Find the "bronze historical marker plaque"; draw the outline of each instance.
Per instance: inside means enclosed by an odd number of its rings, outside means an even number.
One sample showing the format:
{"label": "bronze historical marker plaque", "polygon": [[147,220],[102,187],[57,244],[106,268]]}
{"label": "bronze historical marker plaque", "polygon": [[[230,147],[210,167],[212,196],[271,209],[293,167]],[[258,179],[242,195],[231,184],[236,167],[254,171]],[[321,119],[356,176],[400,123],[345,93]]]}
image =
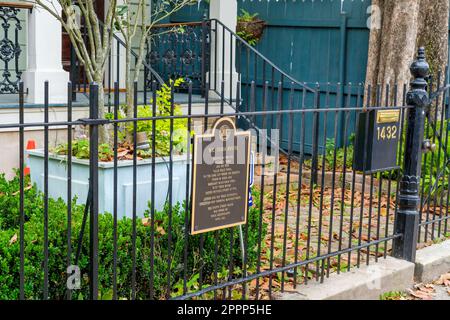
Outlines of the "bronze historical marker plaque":
{"label": "bronze historical marker plaque", "polygon": [[250,142],[251,136],[250,132],[238,132],[232,118],[220,118],[214,125],[210,134],[194,135],[194,145],[192,201],[191,234],[197,234],[244,224],[247,222],[248,197],[249,193]]}

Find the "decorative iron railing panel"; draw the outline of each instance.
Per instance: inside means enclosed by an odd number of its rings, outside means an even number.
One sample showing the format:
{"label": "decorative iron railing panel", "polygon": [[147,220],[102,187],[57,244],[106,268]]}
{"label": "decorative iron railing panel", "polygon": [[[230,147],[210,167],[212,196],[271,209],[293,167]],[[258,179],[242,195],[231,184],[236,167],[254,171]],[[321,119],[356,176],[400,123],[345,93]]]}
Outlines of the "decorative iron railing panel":
{"label": "decorative iron railing panel", "polygon": [[18,18],[21,12],[21,8],[17,8],[10,5],[6,6],[0,5],[0,23],[1,27],[0,36],[0,94],[18,93],[18,84],[21,78],[22,72],[19,64],[20,58],[23,53],[19,40],[19,33],[24,30],[22,21]]}
{"label": "decorative iron railing panel", "polygon": [[[175,24],[166,24],[158,25],[153,28],[153,36],[147,47],[146,59],[156,72],[161,75],[166,82],[170,79],[185,78],[185,83],[192,82],[194,93],[199,93],[203,92],[205,84],[205,76],[209,67],[210,45],[209,37],[210,33],[210,25],[209,21],[202,22]],[[147,87],[151,88],[151,82],[147,81]]]}

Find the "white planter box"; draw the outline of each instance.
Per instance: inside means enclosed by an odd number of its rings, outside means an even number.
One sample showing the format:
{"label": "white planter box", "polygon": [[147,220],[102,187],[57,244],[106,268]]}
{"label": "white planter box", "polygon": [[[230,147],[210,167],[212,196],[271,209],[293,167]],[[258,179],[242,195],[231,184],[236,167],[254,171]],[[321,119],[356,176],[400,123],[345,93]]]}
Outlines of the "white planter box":
{"label": "white planter box", "polygon": [[[133,161],[118,161],[117,174],[117,195],[118,217],[132,217],[133,209]],[[48,179],[49,197],[56,199],[61,198],[67,202],[67,157],[49,154],[48,171]],[[136,200],[137,216],[141,217],[148,208],[151,200],[152,176],[152,159],[146,159],[137,161],[137,189]],[[114,199],[114,162],[99,162],[99,213],[113,213]],[[77,197],[77,203],[85,204],[87,199],[89,184],[89,160],[72,159],[72,198]],[[169,157],[155,159],[155,208],[160,211],[168,200],[169,174]],[[172,203],[183,202],[186,198],[186,173],[188,161],[186,156],[173,156]],[[44,183],[44,153],[42,149],[27,151],[32,183],[37,185],[38,190],[43,191]]]}

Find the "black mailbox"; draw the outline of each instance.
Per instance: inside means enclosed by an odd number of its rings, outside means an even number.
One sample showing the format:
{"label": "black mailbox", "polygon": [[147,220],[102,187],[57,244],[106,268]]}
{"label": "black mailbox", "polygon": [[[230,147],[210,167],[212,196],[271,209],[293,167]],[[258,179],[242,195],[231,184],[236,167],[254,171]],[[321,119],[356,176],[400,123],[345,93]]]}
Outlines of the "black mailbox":
{"label": "black mailbox", "polygon": [[397,161],[398,144],[401,135],[400,120],[400,109],[390,109],[386,108],[386,110],[371,110],[366,112],[362,112],[358,118],[357,129],[357,135],[355,143],[355,155],[354,170],[358,171],[371,172],[390,170],[398,168]]}

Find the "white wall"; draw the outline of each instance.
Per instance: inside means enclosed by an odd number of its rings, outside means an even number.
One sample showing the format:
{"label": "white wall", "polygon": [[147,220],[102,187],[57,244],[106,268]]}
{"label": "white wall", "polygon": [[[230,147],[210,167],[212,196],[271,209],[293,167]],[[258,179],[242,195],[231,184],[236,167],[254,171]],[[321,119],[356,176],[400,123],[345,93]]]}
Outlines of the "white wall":
{"label": "white wall", "polygon": [[[235,69],[235,47],[231,51],[230,38],[230,33],[225,30],[225,58],[222,54],[223,50],[222,46],[223,42],[223,29],[219,24],[216,34],[213,33],[211,41],[211,52],[217,52],[217,56],[214,54],[211,55],[211,73],[217,71],[216,75],[211,74],[211,88],[215,87],[220,93],[222,78],[224,78],[224,90],[226,99],[230,98],[230,88],[232,91],[232,99],[235,99],[236,95],[236,87],[239,76]],[[237,21],[237,1],[231,0],[210,0],[210,18],[218,20],[231,30],[235,32]],[[232,57],[233,65],[231,65],[230,55],[231,53]],[[217,50],[213,47],[217,42]],[[214,22],[212,27],[215,27]]]}
{"label": "white wall", "polygon": [[[44,103],[44,82],[49,81],[49,103],[62,103],[67,101],[67,83],[69,80],[69,73],[63,70],[62,63],[62,27],[59,21],[48,12],[41,8],[36,7],[28,13],[28,25],[27,32],[28,44],[27,49],[28,55],[27,59],[28,63],[28,68],[23,74],[24,88],[28,91],[27,102],[40,104]],[[60,12],[60,8],[57,1],[52,0],[56,12]]]}

